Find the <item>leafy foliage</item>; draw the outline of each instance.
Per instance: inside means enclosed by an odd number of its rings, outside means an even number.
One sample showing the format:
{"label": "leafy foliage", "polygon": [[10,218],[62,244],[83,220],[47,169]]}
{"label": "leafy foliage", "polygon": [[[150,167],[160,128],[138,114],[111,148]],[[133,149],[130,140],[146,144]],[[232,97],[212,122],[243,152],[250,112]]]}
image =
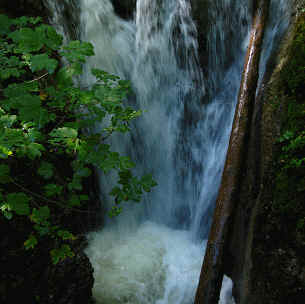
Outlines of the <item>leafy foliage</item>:
{"label": "leafy foliage", "polygon": [[[117,215],[121,210],[121,201],[140,201],[143,192],[149,192],[156,183],[149,174],[139,178],[132,175],[134,164],[129,158],[111,150],[107,140],[114,132],[126,133],[130,130],[130,122],[142,113],[124,105],[123,102],[130,92],[130,86],[128,82],[95,68],[92,72],[97,82],[89,89],[82,89],[74,85],[73,77],[82,74],[82,66],[88,56],[94,55],[93,47],[89,42],[71,41],[68,45],[62,46],[62,37],[50,26],[41,24],[41,19],[23,17],[16,19],[11,19],[4,15],[0,15],[0,189],[0,211],[7,220],[14,220],[14,216],[25,216],[32,224],[33,229],[28,238],[24,243],[25,249],[32,249],[44,238],[54,238],[58,246],[50,251],[53,262],[57,263],[67,257],[72,257],[73,253],[67,241],[72,241],[76,238],[72,233],[56,224],[56,215],[59,209],[68,210],[79,207],[89,199],[83,186],[84,179],[91,175],[93,166],[106,174],[113,169],[118,173],[118,184],[110,193],[114,198],[114,206],[111,215]],[[105,128],[97,131],[96,124],[103,122]],[[61,168],[61,161],[67,163],[68,172]],[[62,66],[60,60],[64,56],[68,65]]]}

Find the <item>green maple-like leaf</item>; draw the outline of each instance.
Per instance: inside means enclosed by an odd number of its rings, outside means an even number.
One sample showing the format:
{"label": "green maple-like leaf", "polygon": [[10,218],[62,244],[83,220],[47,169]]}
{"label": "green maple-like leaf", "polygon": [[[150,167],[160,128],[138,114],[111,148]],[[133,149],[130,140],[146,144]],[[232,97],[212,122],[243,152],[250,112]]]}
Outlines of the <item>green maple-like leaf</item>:
{"label": "green maple-like leaf", "polygon": [[30,217],[30,219],[34,222],[38,224],[48,224],[47,221],[49,219],[50,215],[50,210],[48,206],[43,206],[39,208],[34,208]]}
{"label": "green maple-like leaf", "polygon": [[53,184],[48,184],[44,187],[46,196],[51,197],[56,195],[60,195],[62,191],[63,187],[59,185]]}
{"label": "green maple-like leaf", "polygon": [[50,58],[49,57],[47,54],[39,54],[31,57],[30,63],[30,67],[33,73],[34,72],[43,70],[47,70],[47,71],[52,74],[55,70],[58,64],[57,60]]}
{"label": "green maple-like leaf", "polygon": [[72,257],[75,255],[71,249],[72,248],[68,245],[65,244],[60,247],[61,248],[51,250],[50,252],[52,259],[53,263],[56,264],[61,261],[68,257]]}
{"label": "green maple-like leaf", "polygon": [[39,36],[35,31],[29,28],[22,28],[19,30],[15,31],[12,33],[8,35],[13,41],[16,45],[15,50],[14,48],[15,53],[27,53],[36,52],[40,50],[43,47],[44,43],[44,37]]}
{"label": "green maple-like leaf", "polygon": [[7,204],[9,205],[11,210],[15,211],[17,215],[28,215],[30,214],[30,210],[29,203],[30,199],[25,193],[19,192],[21,193],[11,193],[6,196]]}
{"label": "green maple-like leaf", "polygon": [[30,235],[30,236],[24,243],[25,248],[26,250],[31,249],[32,249],[36,246],[38,242],[36,237],[34,235]]}
{"label": "green maple-like leaf", "polygon": [[78,63],[83,63],[86,61],[86,57],[89,56],[93,56],[94,52],[93,47],[91,43],[76,41],[72,41],[67,45],[62,48],[64,49],[63,54],[70,63],[75,63],[80,62]]}

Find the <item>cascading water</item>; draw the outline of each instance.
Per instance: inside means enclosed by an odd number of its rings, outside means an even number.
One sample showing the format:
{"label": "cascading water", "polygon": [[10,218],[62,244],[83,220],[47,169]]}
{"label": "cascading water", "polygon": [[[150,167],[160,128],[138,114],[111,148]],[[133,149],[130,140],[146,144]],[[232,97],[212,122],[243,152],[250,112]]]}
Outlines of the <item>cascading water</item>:
{"label": "cascading water", "polygon": [[[208,35],[211,57],[208,75],[204,77],[199,65],[196,27],[192,21],[189,1],[183,0],[138,0],[134,21],[127,22],[116,16],[109,1],[83,0],[81,4],[81,23],[82,39],[93,42],[97,56],[89,61],[87,69],[97,66],[122,77],[131,80],[136,97],[131,101],[135,106],[145,111],[135,124],[132,136],[124,139],[120,136],[111,140],[113,149],[129,155],[136,161],[139,175],[144,170],[152,172],[159,185],[139,206],[128,205],[117,219],[108,220],[102,231],[90,235],[90,245],[87,251],[95,270],[94,296],[102,303],[188,304],[193,302],[203,257],[211,210],[216,197],[224,161],[240,82],[244,53],[247,43],[239,43],[247,37],[249,18],[246,0],[237,5],[230,1],[221,1],[210,9],[226,12],[228,8],[233,9],[230,18],[223,13],[212,21]],[[113,185],[115,177],[101,177],[101,187],[107,194]],[[201,104],[206,90],[212,91],[213,101],[207,104]],[[232,61],[225,63],[225,57],[229,49],[232,54]],[[237,26],[241,29],[235,36],[232,29]],[[232,42],[229,46],[225,41],[229,34]],[[89,83],[94,79],[86,78],[84,82]],[[230,26],[224,31],[224,25]],[[213,88],[208,87],[213,81]]]}
{"label": "cascading water", "polygon": [[[115,219],[107,219],[102,231],[90,234],[87,252],[94,267],[95,283],[93,293],[98,303],[163,304],[193,304],[213,208],[220,182],[239,88],[251,17],[251,8],[248,0],[208,0],[209,19],[206,36],[208,53],[208,65],[203,73],[199,65],[196,27],[191,17],[190,0],[137,0],[134,20],[124,21],[115,14],[110,0],[80,0],[78,4],[81,39],[92,42],[95,47],[95,57],[90,59],[84,70],[97,67],[130,80],[135,94],[129,101],[135,107],[145,111],[134,125],[130,136],[117,136],[111,139],[112,149],[130,156],[137,164],[136,175],[151,171],[159,186],[146,196],[141,204],[126,204],[121,215]],[[116,176],[100,176],[102,200],[108,209],[111,205],[106,196],[115,183]],[[67,29],[60,21],[64,4],[54,6],[53,1],[46,1],[54,12],[54,20],[63,34]],[[225,278],[220,303],[232,303],[230,280]],[[87,72],[82,80],[84,85],[89,86],[94,80]],[[63,1],[66,5],[70,0]]]}

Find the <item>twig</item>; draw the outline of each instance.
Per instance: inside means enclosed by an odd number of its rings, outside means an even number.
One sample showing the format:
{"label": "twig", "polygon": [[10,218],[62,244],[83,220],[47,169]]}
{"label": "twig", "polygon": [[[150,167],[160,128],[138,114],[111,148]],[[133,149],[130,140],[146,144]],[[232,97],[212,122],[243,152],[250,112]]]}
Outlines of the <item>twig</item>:
{"label": "twig", "polygon": [[71,207],[64,206],[64,205],[58,202],[47,198],[39,194],[35,193],[28,189],[24,187],[12,179],[12,183],[16,185],[16,186],[20,188],[24,191],[32,195],[37,197],[38,198],[42,199],[47,202],[55,204],[63,208],[75,211],[81,213],[93,213],[93,212],[81,210]]}
{"label": "twig", "polygon": [[41,76],[30,81],[25,82],[27,83],[31,83],[35,81],[37,81],[44,77],[48,75],[49,73],[48,72],[46,73]]}

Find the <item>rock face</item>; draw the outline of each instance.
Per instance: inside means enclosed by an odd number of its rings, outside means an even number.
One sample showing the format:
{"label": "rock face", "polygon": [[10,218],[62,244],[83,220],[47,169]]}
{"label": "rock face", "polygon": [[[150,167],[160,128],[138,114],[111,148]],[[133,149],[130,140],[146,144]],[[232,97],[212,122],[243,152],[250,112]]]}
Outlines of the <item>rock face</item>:
{"label": "rock face", "polygon": [[136,9],[136,0],[123,0],[125,1],[119,0],[111,0],[112,3],[115,11],[117,15],[124,19],[131,19]]}
{"label": "rock face", "polygon": [[[288,170],[283,163],[290,160],[282,156],[282,146],[279,142],[280,135],[294,123],[296,131],[301,129],[298,124],[305,126],[305,118],[304,111],[293,115],[294,107],[304,110],[305,93],[304,88],[305,76],[299,67],[304,70],[304,58],[305,28],[304,1],[293,1],[294,10],[289,29],[285,36],[277,54],[269,64],[263,82],[262,88],[257,97],[253,115],[246,163],[243,176],[240,181],[241,187],[232,223],[230,243],[227,247],[227,260],[224,271],[234,280],[234,295],[238,303],[247,304],[257,303],[266,304],[302,303],[304,299],[305,289],[304,251],[305,243],[303,219],[305,214],[304,205],[305,198],[304,187],[300,186],[300,181],[304,179],[304,164]],[[304,157],[304,146],[297,151],[299,157]]]}
{"label": "rock face", "polygon": [[20,221],[8,222],[1,217],[0,222],[1,235],[0,246],[1,255],[0,256],[0,303],[7,304],[12,304],[19,303],[21,298],[23,303],[64,304],[82,304],[91,303],[91,291],[93,284],[93,270],[89,260],[83,252],[84,247],[86,243],[84,239],[80,237],[78,241],[71,245],[72,249],[75,253],[75,257],[64,260],[56,265],[51,264],[49,251],[54,245],[51,241],[40,246],[39,245],[33,250],[25,251],[23,247],[23,242],[27,237],[29,232],[29,228],[25,222],[21,220]]}
{"label": "rock face", "polygon": [[42,0],[13,0],[15,1],[7,0],[1,0],[0,9],[7,13],[17,16],[27,15],[36,16],[38,15],[43,16],[45,15],[44,5]]}

